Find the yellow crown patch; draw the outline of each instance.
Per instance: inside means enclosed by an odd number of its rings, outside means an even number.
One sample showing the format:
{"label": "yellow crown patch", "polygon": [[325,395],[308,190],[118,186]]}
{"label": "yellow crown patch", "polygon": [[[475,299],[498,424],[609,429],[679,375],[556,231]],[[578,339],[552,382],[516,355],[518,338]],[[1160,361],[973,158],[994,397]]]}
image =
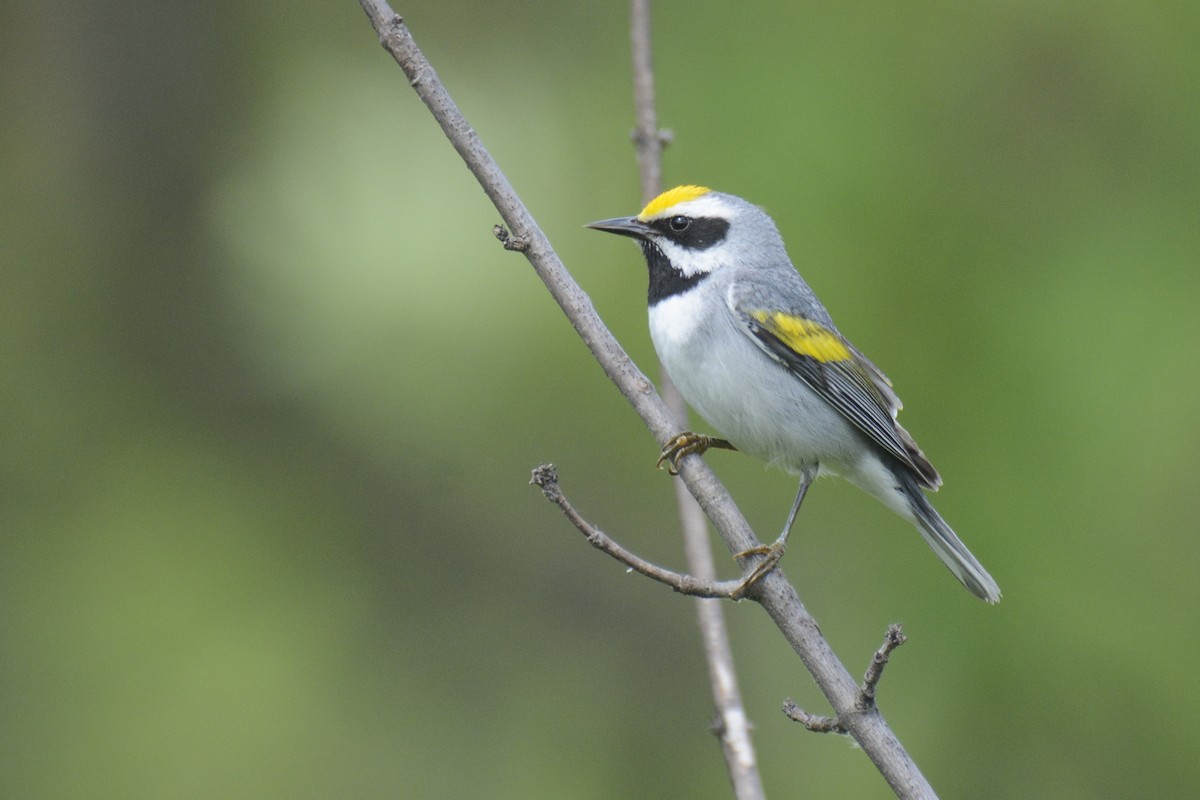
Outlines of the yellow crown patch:
{"label": "yellow crown patch", "polygon": [[649,202],[642,210],[637,218],[644,221],[650,219],[677,204],[698,198],[710,192],[710,188],[694,185],[684,185],[673,188],[662,193]]}

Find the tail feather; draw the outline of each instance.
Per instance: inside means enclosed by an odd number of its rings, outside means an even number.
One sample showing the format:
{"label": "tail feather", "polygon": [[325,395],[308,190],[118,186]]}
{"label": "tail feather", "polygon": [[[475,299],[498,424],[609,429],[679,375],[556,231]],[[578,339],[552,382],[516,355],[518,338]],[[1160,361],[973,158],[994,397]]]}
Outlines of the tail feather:
{"label": "tail feather", "polygon": [[962,584],[972,593],[991,604],[998,602],[1002,596],[999,586],[928,501],[912,476],[906,475],[901,481],[903,490],[907,496],[918,529],[929,546]]}

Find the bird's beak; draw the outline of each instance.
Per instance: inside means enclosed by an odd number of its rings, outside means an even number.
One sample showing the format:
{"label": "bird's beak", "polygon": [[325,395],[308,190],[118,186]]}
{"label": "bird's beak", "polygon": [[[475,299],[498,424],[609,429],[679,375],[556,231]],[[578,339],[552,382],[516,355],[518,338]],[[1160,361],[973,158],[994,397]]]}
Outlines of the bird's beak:
{"label": "bird's beak", "polygon": [[646,238],[653,232],[653,228],[634,217],[620,217],[588,223],[585,227],[640,239]]}

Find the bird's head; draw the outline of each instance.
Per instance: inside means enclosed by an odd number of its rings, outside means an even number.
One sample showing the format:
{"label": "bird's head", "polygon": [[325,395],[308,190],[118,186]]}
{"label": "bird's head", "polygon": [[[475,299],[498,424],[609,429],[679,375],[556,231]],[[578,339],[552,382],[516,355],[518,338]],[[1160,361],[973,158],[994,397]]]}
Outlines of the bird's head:
{"label": "bird's head", "polygon": [[630,237],[638,241],[646,256],[651,271],[651,294],[654,295],[654,282],[670,275],[670,283],[682,282],[685,288],[719,269],[734,266],[754,267],[788,262],[782,240],[774,223],[764,211],[739,197],[714,191],[702,186],[682,185],[662,193],[648,203],[636,216],[608,219],[590,223],[587,227]]}

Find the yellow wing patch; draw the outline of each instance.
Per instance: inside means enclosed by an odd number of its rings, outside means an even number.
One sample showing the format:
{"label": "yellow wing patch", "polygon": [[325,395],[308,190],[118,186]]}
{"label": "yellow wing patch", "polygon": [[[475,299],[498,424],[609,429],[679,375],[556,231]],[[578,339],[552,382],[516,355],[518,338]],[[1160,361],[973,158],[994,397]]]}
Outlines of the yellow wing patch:
{"label": "yellow wing patch", "polygon": [[710,192],[710,188],[692,185],[684,185],[667,190],[650,201],[642,210],[637,218],[645,222],[677,204],[698,198]]}
{"label": "yellow wing patch", "polygon": [[810,357],[822,363],[850,360],[853,356],[837,334],[813,321],[781,312],[759,310],[751,312],[750,316],[797,354]]}

